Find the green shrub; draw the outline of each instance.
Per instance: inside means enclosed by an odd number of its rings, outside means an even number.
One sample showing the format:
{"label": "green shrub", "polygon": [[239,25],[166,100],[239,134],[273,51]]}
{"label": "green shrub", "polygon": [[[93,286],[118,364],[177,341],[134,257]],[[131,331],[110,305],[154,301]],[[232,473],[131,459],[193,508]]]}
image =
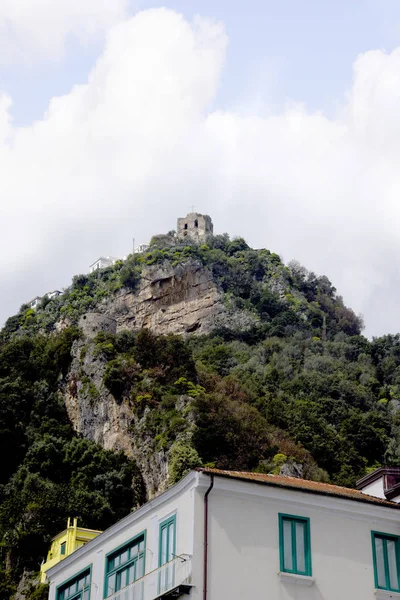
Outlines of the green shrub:
{"label": "green shrub", "polygon": [[175,484],[182,478],[192,469],[201,465],[201,460],[196,450],[192,447],[182,442],[178,442],[173,445],[169,453],[169,475],[171,484]]}

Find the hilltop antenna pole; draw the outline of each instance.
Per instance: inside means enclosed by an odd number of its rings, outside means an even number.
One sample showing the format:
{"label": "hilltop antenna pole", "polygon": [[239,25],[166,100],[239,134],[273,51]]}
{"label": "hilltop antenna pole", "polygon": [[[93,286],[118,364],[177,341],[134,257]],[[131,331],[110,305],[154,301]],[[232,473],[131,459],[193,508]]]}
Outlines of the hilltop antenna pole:
{"label": "hilltop antenna pole", "polygon": [[135,239],[133,236],[133,255],[135,252]]}

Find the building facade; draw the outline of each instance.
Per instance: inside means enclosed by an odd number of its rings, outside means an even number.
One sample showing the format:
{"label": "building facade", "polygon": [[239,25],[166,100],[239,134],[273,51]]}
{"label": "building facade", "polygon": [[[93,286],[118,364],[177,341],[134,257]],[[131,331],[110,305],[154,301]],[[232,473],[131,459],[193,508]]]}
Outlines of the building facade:
{"label": "building facade", "polygon": [[118,259],[114,257],[108,256],[106,257],[99,257],[89,268],[89,273],[92,273],[100,269],[102,269],[113,265]]}
{"label": "building facade", "polygon": [[400,501],[400,467],[381,467],[358,481],[356,485],[357,489],[361,490],[365,493],[376,497],[393,501],[399,503]]}
{"label": "building facade", "polygon": [[35,310],[39,306],[41,301],[41,297],[38,296],[34,298],[27,303],[28,307]]}
{"label": "building facade", "polygon": [[177,223],[177,239],[182,240],[188,239],[200,243],[206,242],[208,236],[213,234],[213,224],[210,216],[194,212],[193,212],[182,218],[178,218]]}
{"label": "building facade", "polygon": [[134,251],[134,253],[142,253],[147,251],[149,247],[149,244],[147,243],[142,243],[137,246],[135,246]]}
{"label": "building facade", "polygon": [[61,291],[57,290],[53,290],[52,292],[49,292],[46,294],[49,299],[52,299],[61,295]]}
{"label": "building facade", "polygon": [[41,583],[45,583],[47,578],[46,574],[49,569],[99,535],[101,531],[94,530],[78,527],[77,518],[74,518],[71,523],[71,519],[68,519],[67,528],[52,539],[52,542],[48,553],[46,562],[42,564],[40,572],[40,579]]}
{"label": "building facade", "polygon": [[38,296],[26,303],[28,307],[35,310],[40,306],[42,299],[46,297],[51,300],[52,299],[61,295],[62,292],[58,290],[54,290],[54,291],[46,293],[44,296],[40,297]]}
{"label": "building facade", "polygon": [[110,528],[47,572],[50,583],[50,600],[154,600],[164,598],[189,597],[194,600],[236,600],[265,598],[271,600],[345,600],[400,599],[400,537],[399,504],[367,495],[360,491],[281,476],[200,469],[190,473],[174,487],[151,501]]}

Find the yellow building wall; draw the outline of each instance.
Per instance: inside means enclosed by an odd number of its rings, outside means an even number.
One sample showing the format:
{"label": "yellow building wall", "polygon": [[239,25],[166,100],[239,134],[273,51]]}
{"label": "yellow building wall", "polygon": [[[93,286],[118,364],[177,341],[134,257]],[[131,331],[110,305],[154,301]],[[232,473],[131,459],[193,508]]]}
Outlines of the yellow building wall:
{"label": "yellow building wall", "polygon": [[54,538],[53,539],[48,553],[46,562],[42,564],[40,572],[40,579],[41,583],[46,583],[46,571],[79,548],[99,535],[102,531],[93,530],[82,528],[78,528],[76,517],[71,524],[71,519],[68,519],[67,525],[67,529],[63,531]]}

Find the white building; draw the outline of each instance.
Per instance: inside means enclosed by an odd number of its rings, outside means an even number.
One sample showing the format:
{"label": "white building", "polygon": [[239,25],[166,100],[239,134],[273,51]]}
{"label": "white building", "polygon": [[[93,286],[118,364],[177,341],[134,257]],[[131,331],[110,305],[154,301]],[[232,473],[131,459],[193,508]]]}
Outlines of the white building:
{"label": "white building", "polygon": [[50,583],[50,600],[152,600],[166,598],[189,597],[193,600],[347,600],[400,599],[400,518],[400,504],[368,495],[360,491],[288,477],[260,474],[200,469],[191,472],[176,485],[122,520],[48,571]]}
{"label": "white building", "polygon": [[149,247],[149,244],[147,243],[143,243],[141,244],[140,244],[134,248],[134,253],[142,253],[146,251]]}
{"label": "white building", "polygon": [[399,504],[400,500],[400,468],[396,467],[381,467],[358,481],[357,484],[357,489],[361,490],[365,493],[376,497],[393,501]]}
{"label": "white building", "polygon": [[[33,309],[36,310],[40,304],[43,297],[41,297],[37,296],[27,303],[28,307]],[[51,299],[60,295],[62,294],[59,290],[55,290],[51,292],[46,293],[44,297],[46,296],[50,299]]]}
{"label": "white building", "polygon": [[61,291],[57,290],[53,290],[55,291],[49,292],[46,294],[49,299],[54,299],[52,298],[57,297],[61,295]]}
{"label": "white building", "polygon": [[89,272],[92,273],[98,270],[98,269],[102,269],[113,265],[119,259],[117,258],[109,256],[108,256],[106,257],[99,257],[89,268]]}
{"label": "white building", "polygon": [[37,296],[27,303],[28,307],[35,310],[39,305],[41,301],[41,297]]}

